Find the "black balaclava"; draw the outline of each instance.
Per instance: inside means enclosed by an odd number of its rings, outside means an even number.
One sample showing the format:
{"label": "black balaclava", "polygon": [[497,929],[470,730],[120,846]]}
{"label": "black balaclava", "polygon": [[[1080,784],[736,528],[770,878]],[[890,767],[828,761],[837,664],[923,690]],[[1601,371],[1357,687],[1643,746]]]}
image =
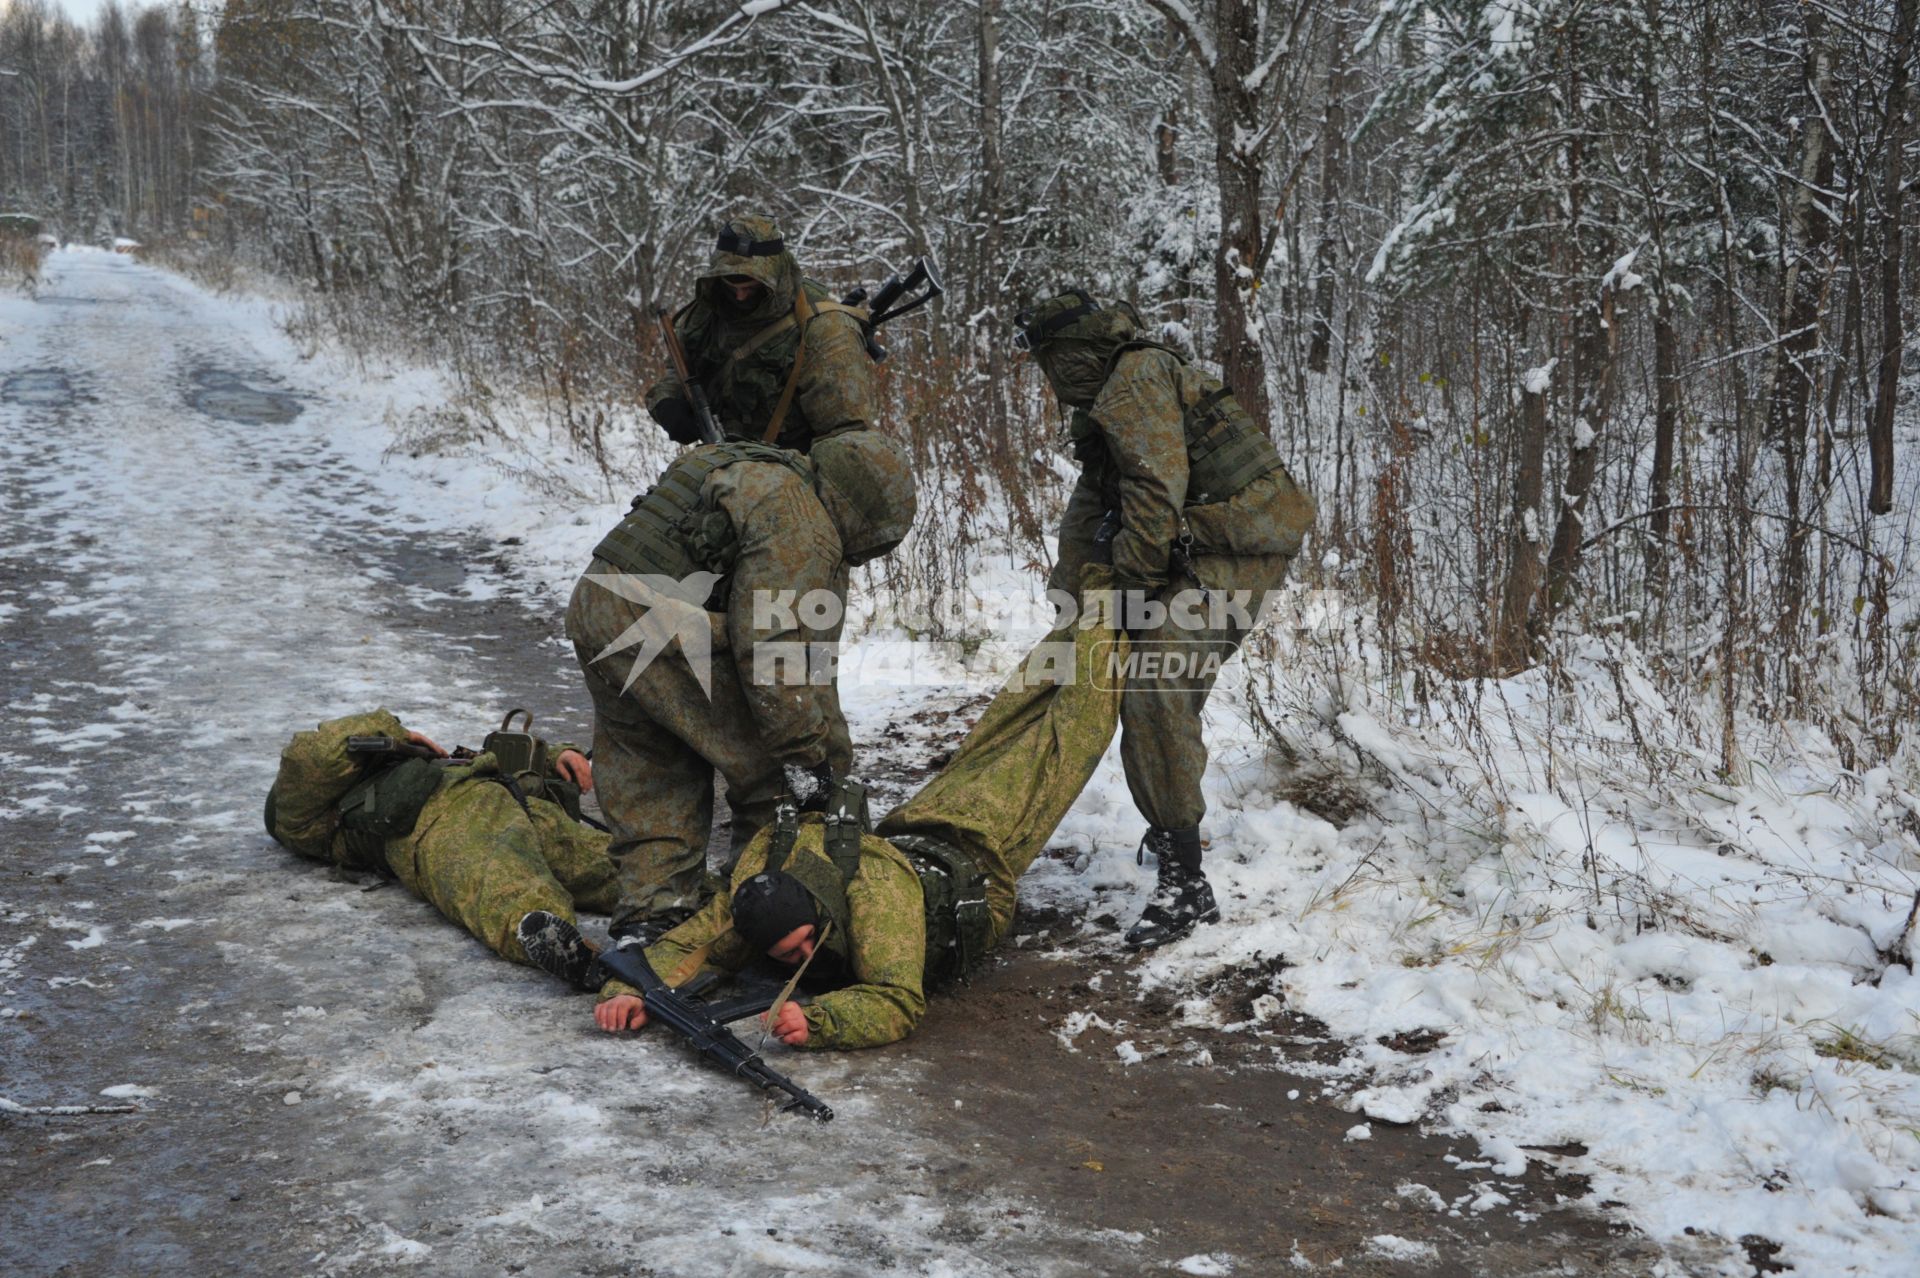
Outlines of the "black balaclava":
{"label": "black balaclava", "polygon": [[818,926],[812,897],[797,878],[781,870],[753,875],[737,889],[732,899],[733,927],[757,953],[763,954],[799,926]]}

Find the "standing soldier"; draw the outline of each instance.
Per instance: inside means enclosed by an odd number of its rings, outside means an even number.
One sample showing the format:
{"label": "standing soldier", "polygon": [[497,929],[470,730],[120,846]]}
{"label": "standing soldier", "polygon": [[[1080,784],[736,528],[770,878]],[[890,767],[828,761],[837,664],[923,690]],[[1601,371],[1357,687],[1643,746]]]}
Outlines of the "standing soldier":
{"label": "standing soldier", "polygon": [[1145,334],[1137,313],[1125,302],[1103,304],[1081,290],[1070,290],[1020,313],[1016,347],[1032,352],[1061,403],[1072,410],[1070,435],[1082,472],[1064,515],[1050,587],[1073,594],[1087,562],[1110,562],[1134,644],[1121,704],[1123,767],[1134,802],[1149,824],[1139,855],[1156,855],[1158,883],[1146,911],[1125,937],[1133,949],[1161,945],[1220,915],[1201,866],[1206,752],[1200,715],[1220,667],[1241,644],[1267,592],[1278,588],[1312,521],[1314,505],[1286,471],[1271,441],[1219,381]]}
{"label": "standing soldier", "polygon": [[[610,928],[616,940],[646,942],[688,917],[704,901],[715,770],[726,779],[735,853],[769,819],[782,792],[816,804],[851,765],[851,745],[832,668],[851,568],[890,551],[905,537],[915,513],[915,485],[903,448],[874,429],[876,394],[858,311],[826,301],[822,288],[803,279],[771,221],[738,217],[723,227],[712,263],[678,322],[690,366],[729,439],[683,452],[597,547],[568,607],[567,628],[595,705],[595,758],[602,809],[612,824],[622,897]],[[699,438],[687,389],[674,377],[649,392],[649,410],[676,440]]]}
{"label": "standing soldier", "polygon": [[[877,419],[877,389],[861,323],[864,312],[833,302],[824,286],[803,278],[775,223],[762,217],[736,217],[722,227],[708,270],[698,278],[695,299],[674,316],[673,325],[686,351],[689,366],[725,436],[807,452],[813,441],[846,429],[872,427]],[[649,413],[677,443],[699,443],[702,434],[688,389],[675,374],[652,386],[646,395]]]}

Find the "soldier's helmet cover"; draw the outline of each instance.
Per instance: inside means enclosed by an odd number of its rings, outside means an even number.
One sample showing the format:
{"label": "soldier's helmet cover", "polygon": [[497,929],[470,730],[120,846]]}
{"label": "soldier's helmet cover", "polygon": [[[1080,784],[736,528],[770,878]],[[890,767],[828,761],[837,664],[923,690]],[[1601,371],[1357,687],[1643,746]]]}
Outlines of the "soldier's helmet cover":
{"label": "soldier's helmet cover", "polygon": [[900,443],[875,429],[857,427],[815,440],[807,456],[816,476],[815,489],[841,537],[844,560],[855,567],[892,550],[908,535],[917,511],[917,493],[909,454]]}
{"label": "soldier's helmet cover", "polygon": [[792,310],[800,277],[797,263],[776,223],[768,218],[751,215],[735,215],[721,224],[707,269],[699,277],[702,287],[711,290],[711,300],[717,305],[732,309],[731,295],[719,281],[726,276],[748,276],[766,286],[767,292],[752,309],[752,318],[776,319]]}
{"label": "soldier's helmet cover", "polygon": [[1018,343],[1033,354],[1060,400],[1071,407],[1090,407],[1104,383],[1110,357],[1117,346],[1146,336],[1135,308],[1123,301],[1101,302],[1083,289],[1071,289],[1047,298],[1020,312],[1016,321],[1019,327]]}
{"label": "soldier's helmet cover", "polygon": [[818,924],[812,898],[800,881],[790,874],[777,870],[753,875],[735,891],[731,904],[732,927],[755,951],[763,953],[798,927]]}

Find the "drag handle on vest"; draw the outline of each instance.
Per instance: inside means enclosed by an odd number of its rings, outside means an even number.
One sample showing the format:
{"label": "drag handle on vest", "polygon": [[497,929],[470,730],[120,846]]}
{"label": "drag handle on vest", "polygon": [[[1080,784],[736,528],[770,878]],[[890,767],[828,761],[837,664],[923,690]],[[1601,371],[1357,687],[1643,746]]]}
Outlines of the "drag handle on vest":
{"label": "drag handle on vest", "polygon": [[[928,258],[918,258],[904,277],[897,273],[890,275],[868,303],[865,286],[853,290],[842,299],[842,305],[851,306],[867,305],[869,316],[863,326],[863,336],[869,355],[876,362],[884,362],[889,352],[874,338],[874,332],[881,324],[917,309],[944,295],[944,288],[936,268]],[[924,290],[903,302],[901,298],[917,289]]]}
{"label": "drag handle on vest", "polygon": [[688,360],[673,324],[671,316],[665,307],[656,307],[656,314],[672,365],[691,405],[704,442],[714,444],[723,442],[724,436],[708,405],[704,390],[692,377]]}
{"label": "drag handle on vest", "polygon": [[[703,1003],[669,988],[657,975],[637,948],[610,948],[601,952],[597,962],[615,977],[642,990],[648,1020],[657,1020],[684,1038],[702,1056],[737,1076],[746,1078],[763,1089],[782,1092],[790,1098],[782,1109],[797,1109],[824,1123],[833,1119],[833,1109],[766,1064],[764,1060],[711,1014]],[[739,1013],[730,1006],[725,1009],[737,1017]]]}

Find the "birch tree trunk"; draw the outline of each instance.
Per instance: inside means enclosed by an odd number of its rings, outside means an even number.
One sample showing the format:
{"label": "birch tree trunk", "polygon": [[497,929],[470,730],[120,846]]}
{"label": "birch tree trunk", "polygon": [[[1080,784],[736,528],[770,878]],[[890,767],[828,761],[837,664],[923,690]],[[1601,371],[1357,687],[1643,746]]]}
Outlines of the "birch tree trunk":
{"label": "birch tree trunk", "polygon": [[1909,64],[1914,56],[1919,0],[1898,0],[1887,99],[1886,157],[1883,190],[1883,216],[1880,266],[1882,335],[1880,357],[1869,424],[1870,482],[1867,508],[1872,515],[1889,514],[1893,508],[1894,448],[1894,416],[1904,345],[1902,298],[1903,250],[1903,159],[1914,121]]}

